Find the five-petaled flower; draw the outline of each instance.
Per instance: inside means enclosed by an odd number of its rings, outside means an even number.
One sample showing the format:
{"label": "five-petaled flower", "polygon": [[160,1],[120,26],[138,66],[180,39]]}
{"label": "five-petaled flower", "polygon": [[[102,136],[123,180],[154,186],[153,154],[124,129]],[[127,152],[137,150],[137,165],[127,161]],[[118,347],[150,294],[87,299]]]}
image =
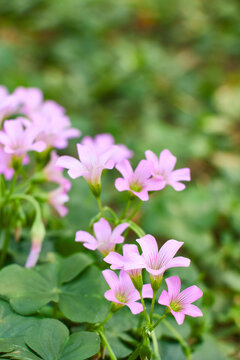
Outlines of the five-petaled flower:
{"label": "five-petaled flower", "polygon": [[178,324],[181,325],[184,320],[186,314],[193,317],[198,317],[203,316],[202,311],[196,306],[191,303],[194,302],[200,298],[203,294],[202,290],[196,286],[191,286],[180,292],[181,288],[181,279],[177,276],[166,278],[166,282],[168,287],[168,292],[164,289],[158,301],[159,304],[167,306],[170,310],[172,314],[175,318]]}
{"label": "five-petaled flower", "polygon": [[128,160],[124,160],[116,165],[116,169],[122,174],[123,178],[117,178],[115,182],[115,186],[118,191],[128,191],[136,196],[143,201],[147,201],[149,198],[148,191],[156,191],[160,190],[165,186],[160,180],[151,178],[152,172],[152,167],[151,163],[146,160],[141,160],[138,165],[134,172]]}
{"label": "five-petaled flower", "polygon": [[167,148],[160,153],[159,159],[152,151],[148,150],[145,152],[146,158],[152,165],[152,174],[154,178],[159,180],[160,183],[162,183],[162,188],[166,186],[167,184],[172,186],[176,191],[180,191],[185,189],[185,185],[181,181],[191,181],[190,172],[190,168],[185,168],[174,170],[175,165],[177,159]]}
{"label": "five-petaled flower", "polygon": [[[121,270],[118,277],[113,271],[109,270],[103,270],[103,275],[111,290],[107,290],[104,295],[107,300],[111,301],[116,304],[120,307],[125,305],[128,306],[133,314],[137,314],[143,311],[143,305],[137,302],[140,298],[139,292],[136,290],[129,276],[125,271]],[[143,298],[152,298],[153,294],[152,289],[150,284],[144,284],[142,290]]]}
{"label": "five-petaled flower", "polygon": [[83,243],[85,247],[91,250],[95,250],[97,249],[104,255],[108,254],[110,251],[114,250],[116,244],[122,243],[124,240],[122,234],[126,229],[130,225],[127,223],[123,223],[117,226],[112,230],[110,225],[106,219],[102,218],[97,222],[93,226],[95,237],[87,232],[83,231],[77,231],[75,240]]}

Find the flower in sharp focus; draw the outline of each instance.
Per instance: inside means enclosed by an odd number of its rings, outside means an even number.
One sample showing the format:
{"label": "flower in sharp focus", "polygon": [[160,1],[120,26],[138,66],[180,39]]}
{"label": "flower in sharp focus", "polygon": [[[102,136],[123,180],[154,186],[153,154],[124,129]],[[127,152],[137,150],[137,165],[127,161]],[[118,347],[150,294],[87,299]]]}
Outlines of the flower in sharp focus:
{"label": "flower in sharp focus", "polygon": [[4,147],[4,151],[7,153],[15,156],[13,157],[24,158],[28,151],[32,151],[41,152],[46,148],[46,144],[42,141],[37,141],[36,139],[38,132],[36,128],[32,126],[25,128],[22,122],[22,118],[19,118],[15,120],[6,120],[3,125],[3,129],[0,133],[0,142]]}
{"label": "flower in sharp focus", "polygon": [[87,145],[77,144],[78,155],[80,160],[78,160],[70,156],[61,156],[55,165],[68,169],[68,173],[70,177],[74,179],[83,176],[89,185],[94,187],[100,186],[101,182],[101,174],[104,169],[112,169],[114,165],[113,161],[111,159],[113,149],[111,148],[101,154],[98,153],[97,149],[95,149],[91,146]]}
{"label": "flower in sharp focus", "polygon": [[125,240],[122,234],[126,229],[130,225],[127,223],[123,223],[117,226],[112,230],[110,225],[106,219],[102,218],[97,222],[93,226],[95,237],[87,232],[83,231],[77,231],[75,240],[83,243],[85,247],[91,250],[98,250],[104,255],[108,254],[110,251],[114,250],[116,244],[121,243]]}
{"label": "flower in sharp focus", "polygon": [[112,159],[114,162],[116,164],[120,162],[125,159],[131,158],[133,155],[132,151],[129,150],[125,145],[119,144],[115,144],[114,139],[112,135],[107,133],[105,134],[99,134],[97,135],[93,138],[89,136],[85,136],[82,141],[81,144],[86,145],[95,149],[101,154],[109,150],[109,149],[113,149],[114,150],[112,154]]}
{"label": "flower in sharp focus", "polygon": [[196,306],[191,303],[194,302],[200,298],[203,294],[202,290],[198,287],[194,285],[194,286],[189,287],[184,290],[180,292],[181,288],[181,279],[177,276],[166,278],[166,282],[168,287],[168,292],[164,289],[158,301],[159,304],[167,306],[170,310],[172,314],[175,318],[178,324],[181,325],[184,320],[186,314],[193,317],[199,317],[203,315],[200,309]]}
{"label": "flower in sharp focus", "polygon": [[45,167],[43,170],[44,175],[46,180],[50,182],[54,182],[58,184],[63,187],[66,191],[69,191],[71,187],[71,182],[63,176],[63,171],[61,167],[56,166],[56,163],[59,158],[55,150],[51,152],[51,157],[49,162]]}
{"label": "flower in sharp focus", "polygon": [[148,150],[145,152],[146,158],[152,165],[152,173],[153,177],[163,183],[164,188],[167,184],[172,186],[176,191],[182,191],[186,186],[180,181],[190,181],[191,179],[190,172],[190,168],[185,168],[174,170],[175,165],[177,159],[167,148],[160,153],[159,159],[152,151]]}
{"label": "flower in sharp focus", "polygon": [[147,201],[149,198],[148,191],[156,191],[161,190],[165,185],[157,179],[151,178],[152,172],[152,167],[151,163],[146,160],[141,160],[138,165],[134,172],[128,160],[124,160],[116,165],[117,170],[122,174],[123,178],[117,178],[115,182],[115,186],[118,191],[128,191],[135,195],[143,201]]}
{"label": "flower in sharp focus", "polygon": [[[111,290],[107,290],[104,295],[106,299],[113,302],[121,307],[125,305],[128,306],[133,314],[137,314],[143,311],[143,305],[136,301],[140,300],[140,296],[138,292],[135,288],[129,276],[125,271],[121,270],[118,277],[113,271],[109,270],[103,270],[103,275]],[[142,290],[143,298],[152,298],[153,294],[150,284],[144,284]]]}
{"label": "flower in sharp focus", "polygon": [[[180,257],[174,257],[177,252],[184,243],[173,239],[169,240],[158,250],[158,245],[156,239],[151,235],[146,235],[142,238],[135,240],[141,245],[142,252],[141,259],[139,256],[139,265],[147,270],[151,275],[156,276],[162,276],[165,271],[169,268],[176,267],[188,267],[190,264],[190,260],[187,258],[179,256]],[[131,267],[130,263],[129,265],[126,265],[126,269]]]}
{"label": "flower in sharp focus", "polygon": [[67,206],[66,208],[64,205],[64,203],[68,201],[69,199],[65,189],[61,186],[56,189],[48,193],[48,201],[49,203],[56,212],[62,217],[64,217],[68,212]]}

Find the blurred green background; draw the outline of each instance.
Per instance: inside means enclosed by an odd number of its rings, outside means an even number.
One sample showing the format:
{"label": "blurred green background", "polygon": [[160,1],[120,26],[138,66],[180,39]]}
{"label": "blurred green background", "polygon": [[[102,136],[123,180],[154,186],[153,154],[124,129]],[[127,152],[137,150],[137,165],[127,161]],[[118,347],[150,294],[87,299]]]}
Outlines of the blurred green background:
{"label": "blurred green background", "polygon": [[[83,135],[109,132],[113,134],[117,143],[124,143],[136,153],[133,163],[142,158],[146,149],[151,149],[158,153],[166,147],[178,157],[178,167],[190,166],[192,174],[192,180],[184,192],[178,193],[168,187],[144,206],[140,215],[145,231],[153,234],[162,242],[170,238],[185,241],[185,254],[192,258],[191,270],[180,271],[187,284],[200,284],[205,293],[202,305],[205,317],[193,326],[194,337],[204,340],[198,353],[193,359],[240,359],[240,155],[240,4],[239,0],[120,0],[0,0],[0,82],[12,91],[17,85],[40,87],[47,98],[54,99],[66,108],[73,124],[81,130]],[[67,223],[72,242],[75,230],[85,226],[96,210],[95,203],[85,191],[87,187],[80,181],[74,181]],[[120,195],[114,190],[112,179],[107,177],[103,185],[108,192],[104,198],[104,202],[111,201],[111,206],[119,208],[118,198],[124,199],[124,194]],[[75,154],[75,147],[73,141],[67,152]]]}

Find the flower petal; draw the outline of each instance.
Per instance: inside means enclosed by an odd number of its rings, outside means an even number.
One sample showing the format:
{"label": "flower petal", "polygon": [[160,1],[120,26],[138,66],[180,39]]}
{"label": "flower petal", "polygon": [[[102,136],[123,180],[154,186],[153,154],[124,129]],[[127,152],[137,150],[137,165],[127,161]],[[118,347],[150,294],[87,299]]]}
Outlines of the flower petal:
{"label": "flower petal", "polygon": [[119,280],[117,275],[112,271],[107,269],[107,270],[102,271],[102,273],[106,281],[111,289],[115,292],[119,287]]}
{"label": "flower petal", "polygon": [[112,231],[110,226],[107,220],[103,218],[101,218],[98,222],[94,223],[93,228],[94,228],[94,232],[96,236],[97,241],[100,242],[110,242],[111,238],[111,233]]}
{"label": "flower petal", "polygon": [[79,242],[83,242],[84,243],[83,245],[89,249],[92,250],[96,250],[97,246],[97,242],[95,238],[90,234],[88,232],[82,231],[78,231],[77,233],[76,231],[75,241]]}
{"label": "flower petal", "polygon": [[153,292],[152,288],[150,284],[144,284],[142,290],[143,299],[144,298],[152,298],[153,296]]}
{"label": "flower petal", "polygon": [[170,304],[170,300],[168,292],[165,290],[163,290],[158,300],[158,303],[162,305],[168,306],[168,308]]}
{"label": "flower petal", "polygon": [[145,236],[141,238],[136,240],[140,245],[142,250],[142,255],[148,266],[149,267],[151,267],[151,265],[155,266],[155,262],[158,252],[158,246],[155,238],[151,235],[145,235]]}
{"label": "flower petal", "polygon": [[194,285],[192,286],[187,288],[180,293],[178,297],[179,301],[181,301],[182,304],[185,305],[189,304],[195,301],[201,297],[202,297],[203,293],[201,289],[198,287]]}
{"label": "flower petal", "polygon": [[181,287],[181,281],[179,277],[178,276],[174,276],[166,279],[165,280],[167,284],[168,288],[168,292],[170,300],[171,301],[176,299],[179,295]]}
{"label": "flower petal", "polygon": [[168,263],[166,267],[166,269],[174,267],[187,267],[189,266],[191,261],[188,258],[179,256],[180,257],[175,257],[171,260]]}
{"label": "flower petal", "polygon": [[141,304],[137,302],[133,302],[126,304],[126,307],[127,305],[133,314],[138,314],[142,312],[143,311],[143,307],[142,304]]}
{"label": "flower petal", "polygon": [[115,181],[115,185],[116,189],[120,192],[124,191],[129,190],[129,184],[127,180],[123,178],[117,178]]}
{"label": "flower petal", "polygon": [[134,181],[145,184],[146,180],[151,176],[152,172],[152,166],[150,162],[146,160],[141,160],[138,165],[134,173]]}
{"label": "flower petal", "polygon": [[128,179],[130,179],[131,178],[133,174],[133,170],[129,161],[125,159],[125,160],[122,161],[116,165],[116,169],[122,174],[123,178]]}
{"label": "flower petal", "polygon": [[163,245],[159,251],[159,260],[161,264],[167,266],[170,261],[172,260],[176,253],[184,243],[176,240],[170,239],[172,240],[169,240]]}
{"label": "flower petal", "polygon": [[188,304],[184,309],[184,313],[187,315],[194,317],[199,317],[203,316],[203,314],[201,310],[196,306],[192,304]]}
{"label": "flower petal", "polygon": [[182,325],[183,321],[184,323],[185,316],[184,312],[180,311],[178,312],[174,312],[172,309],[171,311],[172,315],[174,316],[178,324],[178,325]]}
{"label": "flower petal", "polygon": [[114,229],[111,236],[111,240],[116,243],[122,243],[124,240],[123,236],[120,235],[129,227],[129,224],[127,223],[123,223],[121,224],[114,228]]}
{"label": "flower petal", "polygon": [[160,154],[159,161],[159,167],[161,172],[165,174],[167,174],[171,172],[174,169],[176,162],[177,159],[176,158],[168,149],[164,149]]}

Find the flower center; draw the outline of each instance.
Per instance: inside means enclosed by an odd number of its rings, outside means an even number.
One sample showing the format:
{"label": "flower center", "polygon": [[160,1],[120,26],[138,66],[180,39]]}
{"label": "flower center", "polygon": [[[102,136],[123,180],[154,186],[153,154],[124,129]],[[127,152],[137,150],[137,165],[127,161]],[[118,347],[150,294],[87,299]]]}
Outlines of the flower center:
{"label": "flower center", "polygon": [[170,304],[171,309],[176,312],[178,312],[182,309],[181,305],[177,302],[176,301],[172,301]]}
{"label": "flower center", "polygon": [[120,293],[116,295],[117,300],[121,303],[126,303],[127,301],[126,296],[127,295],[123,294]]}
{"label": "flower center", "polygon": [[140,192],[143,188],[144,187],[140,184],[136,182],[134,182],[130,184],[130,189],[135,192]]}

